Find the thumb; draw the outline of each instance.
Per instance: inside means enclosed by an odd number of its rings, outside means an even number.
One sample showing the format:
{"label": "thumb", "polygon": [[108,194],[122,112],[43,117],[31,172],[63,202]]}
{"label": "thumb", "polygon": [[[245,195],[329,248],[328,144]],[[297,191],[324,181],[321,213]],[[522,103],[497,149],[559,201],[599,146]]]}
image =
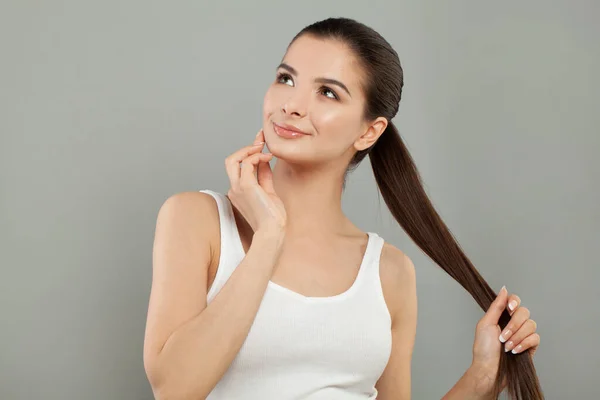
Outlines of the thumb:
{"label": "thumb", "polygon": [[485,314],[481,321],[483,325],[497,325],[500,317],[506,308],[508,300],[508,294],[507,290],[505,286],[503,286],[496,298],[491,304],[488,310]]}

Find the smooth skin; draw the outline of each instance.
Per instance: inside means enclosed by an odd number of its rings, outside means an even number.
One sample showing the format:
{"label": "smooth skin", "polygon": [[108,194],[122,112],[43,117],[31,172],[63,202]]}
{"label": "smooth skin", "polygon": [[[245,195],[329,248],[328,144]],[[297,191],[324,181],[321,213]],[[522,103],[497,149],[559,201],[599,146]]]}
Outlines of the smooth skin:
{"label": "smooth skin", "polygon": [[[153,251],[153,273],[144,344],[144,366],[155,397],[168,400],[205,398],[225,373],[247,336],[281,252],[285,233],[285,212],[281,203],[271,196],[269,184],[270,169],[266,163],[270,156],[257,154],[259,146],[254,145],[240,149],[226,159],[226,168],[230,177],[232,198],[246,214],[246,220],[255,230],[251,245],[244,258],[210,304],[207,304],[207,294],[210,287],[208,277],[218,262],[220,249],[220,229],[219,214],[214,199],[206,193],[179,193],[166,200],[158,214]],[[261,160],[265,161],[261,172],[262,186],[258,186],[254,171]],[[241,159],[245,165],[240,168]]]}
{"label": "smooth skin", "polygon": [[[226,167],[233,188],[227,193],[235,209],[238,226],[247,255],[210,305],[206,306],[206,295],[214,278],[220,250],[218,216],[215,204],[202,193],[182,193],[168,200],[159,213],[154,253],[153,280],[144,352],[146,369],[154,391],[162,398],[203,398],[219,380],[241,345],[257,309],[269,279],[306,296],[329,296],[343,292],[355,279],[365,234],[344,215],[341,205],[343,175],[355,152],[373,146],[389,123],[383,116],[369,122],[361,118],[365,103],[362,86],[363,72],[350,50],[339,41],[318,39],[302,36],[289,47],[263,100],[263,128],[254,139],[256,146],[245,147],[227,158]],[[402,251],[386,242],[381,253],[380,273],[384,297],[392,318],[392,352],[385,370],[376,385],[379,400],[405,400],[411,398],[411,362],[417,323],[417,296],[414,264]],[[502,311],[515,300],[506,344],[533,355],[539,344],[539,335],[527,309],[521,306],[519,297],[503,290],[476,326],[472,365],[443,399],[487,399],[497,372],[501,343],[498,319]],[[273,123],[292,125],[308,134],[300,139],[284,139],[275,133]],[[333,79],[343,84],[324,83],[322,78]],[[236,292],[243,290],[247,297],[242,302]],[[272,170],[268,162],[272,159],[277,160]],[[260,154],[266,146],[269,154]]]}

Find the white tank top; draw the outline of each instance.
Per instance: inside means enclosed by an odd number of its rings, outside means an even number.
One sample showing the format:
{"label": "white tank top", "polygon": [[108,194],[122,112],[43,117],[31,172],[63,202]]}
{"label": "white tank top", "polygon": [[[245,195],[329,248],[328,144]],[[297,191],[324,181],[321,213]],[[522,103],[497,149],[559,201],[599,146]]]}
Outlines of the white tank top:
{"label": "white tank top", "polygon": [[[207,400],[293,400],[299,399],[316,400],[375,400],[377,396],[375,385],[387,365],[391,350],[391,318],[384,299],[379,274],[379,262],[384,240],[374,232],[367,232],[369,239],[356,280],[347,291],[331,297],[307,297],[270,281],[250,330],[240,350],[222,378],[208,396]],[[245,256],[244,250],[229,199],[223,194],[209,190],[200,190],[215,197],[218,206],[221,228],[221,248],[219,264],[215,279],[207,295],[207,302],[210,303]]]}

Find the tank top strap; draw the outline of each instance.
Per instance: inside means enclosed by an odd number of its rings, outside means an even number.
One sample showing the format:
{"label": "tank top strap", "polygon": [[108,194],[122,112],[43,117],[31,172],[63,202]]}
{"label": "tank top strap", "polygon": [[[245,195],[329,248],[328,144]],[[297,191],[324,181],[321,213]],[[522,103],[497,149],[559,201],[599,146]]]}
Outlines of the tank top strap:
{"label": "tank top strap", "polygon": [[[228,239],[232,237],[233,229],[236,229],[234,213],[230,202],[228,198],[222,193],[206,189],[198,191],[204,193],[211,195],[215,200],[217,204],[218,208],[219,217],[221,234],[221,239],[226,238],[224,239]],[[223,246],[223,239],[221,242]]]}
{"label": "tank top strap", "polygon": [[380,256],[384,241],[376,232],[367,232],[369,239],[363,258],[362,264],[357,279],[364,281],[369,286],[368,290],[372,290],[372,283],[379,279],[379,264]]}
{"label": "tank top strap", "polygon": [[382,250],[385,243],[384,239],[375,232],[367,232],[370,237],[370,243],[366,251],[365,258],[367,274],[372,276],[379,275],[379,264]]}
{"label": "tank top strap", "polygon": [[369,302],[365,301],[365,303],[373,304],[376,308],[372,310],[382,316],[386,321],[391,324],[391,317],[384,297],[380,274],[380,264],[381,256],[385,241],[381,236],[373,232],[369,232],[371,238],[367,256],[366,263],[364,267],[363,286],[364,290],[361,296],[366,296],[364,300],[369,299]]}
{"label": "tank top strap", "polygon": [[211,190],[205,189],[198,191],[210,195],[215,199],[218,209],[220,225],[220,256],[217,270],[215,278],[207,295],[208,302],[210,302],[229,278],[237,266],[245,256],[238,251],[239,246],[237,242],[238,238],[237,228],[232,206],[225,194]]}

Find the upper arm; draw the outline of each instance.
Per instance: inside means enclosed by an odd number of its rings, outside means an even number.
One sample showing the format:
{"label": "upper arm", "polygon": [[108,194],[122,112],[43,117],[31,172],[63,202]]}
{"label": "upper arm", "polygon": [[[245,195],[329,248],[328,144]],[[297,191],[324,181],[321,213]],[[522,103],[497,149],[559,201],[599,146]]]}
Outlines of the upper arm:
{"label": "upper arm", "polygon": [[211,252],[211,239],[214,229],[218,229],[218,215],[215,211],[214,200],[207,194],[199,192],[184,192],[173,195],[164,202],[158,213],[156,224],[152,258],[153,265],[152,282],[148,309],[144,342],[144,363],[148,376],[152,372],[158,355],[171,334],[179,327],[196,316],[206,308],[207,282],[208,269],[212,259]]}
{"label": "upper arm", "polygon": [[388,251],[383,253],[380,267],[382,284],[386,301],[392,317],[392,347],[391,354],[386,367],[376,386],[379,393],[377,399],[386,400],[409,400],[411,396],[411,363],[416,333],[417,317],[416,275],[414,266],[409,257],[390,245]]}

